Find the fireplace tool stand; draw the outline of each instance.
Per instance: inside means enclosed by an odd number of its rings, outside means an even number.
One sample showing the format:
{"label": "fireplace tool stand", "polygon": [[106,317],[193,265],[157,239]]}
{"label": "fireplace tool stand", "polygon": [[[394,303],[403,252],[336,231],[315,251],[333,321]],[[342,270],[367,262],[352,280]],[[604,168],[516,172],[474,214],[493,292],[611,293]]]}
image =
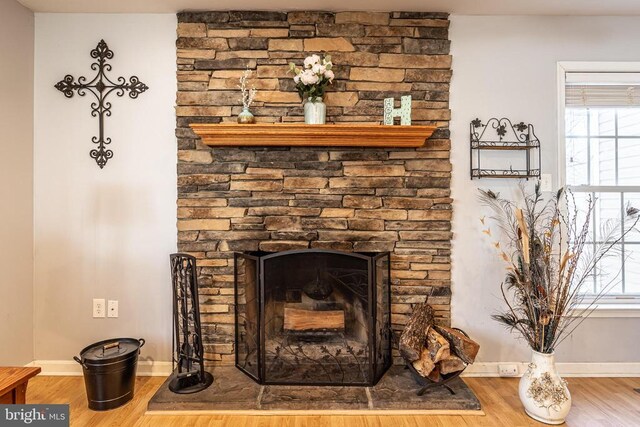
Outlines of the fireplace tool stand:
{"label": "fireplace tool stand", "polygon": [[172,392],[182,394],[196,393],[205,389],[213,383],[213,376],[204,370],[204,352],[202,341],[196,268],[196,259],[190,255],[177,253],[170,256],[173,291],[173,313],[175,329],[173,339],[173,372],[169,387]]}

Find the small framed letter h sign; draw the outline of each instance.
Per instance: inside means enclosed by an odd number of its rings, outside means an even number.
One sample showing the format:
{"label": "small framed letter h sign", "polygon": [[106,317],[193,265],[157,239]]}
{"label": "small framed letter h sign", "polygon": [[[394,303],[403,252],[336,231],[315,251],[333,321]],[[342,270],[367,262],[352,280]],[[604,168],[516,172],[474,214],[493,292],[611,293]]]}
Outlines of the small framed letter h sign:
{"label": "small framed letter h sign", "polygon": [[396,117],[400,117],[400,125],[411,125],[411,103],[412,99],[411,95],[401,96],[401,104],[400,108],[394,108],[395,98],[384,98],[384,125],[393,125]]}

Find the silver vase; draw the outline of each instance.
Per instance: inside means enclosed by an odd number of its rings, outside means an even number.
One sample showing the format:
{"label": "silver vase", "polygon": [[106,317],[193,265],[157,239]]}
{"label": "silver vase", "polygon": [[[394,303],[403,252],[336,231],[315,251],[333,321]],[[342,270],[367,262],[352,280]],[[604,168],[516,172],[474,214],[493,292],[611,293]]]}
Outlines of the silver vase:
{"label": "silver vase", "polygon": [[325,124],[326,118],[326,106],[322,100],[322,97],[316,97],[314,98],[308,98],[304,104],[305,124]]}

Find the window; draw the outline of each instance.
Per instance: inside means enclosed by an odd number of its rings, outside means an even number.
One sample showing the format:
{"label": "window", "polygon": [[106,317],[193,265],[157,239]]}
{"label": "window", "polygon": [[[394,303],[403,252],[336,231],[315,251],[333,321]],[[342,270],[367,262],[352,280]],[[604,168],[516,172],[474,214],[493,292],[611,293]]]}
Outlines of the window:
{"label": "window", "polygon": [[[562,105],[564,128],[564,143],[561,149],[561,168],[564,172],[564,180],[574,194],[578,204],[586,204],[589,195],[596,200],[591,221],[589,244],[605,240],[602,227],[608,219],[624,219],[627,204],[640,208],[640,73],[628,72],[573,72],[564,70],[563,83],[564,87]],[[630,232],[617,246],[615,255],[601,262],[586,293],[595,295],[607,288],[606,302],[640,302],[640,232]]]}

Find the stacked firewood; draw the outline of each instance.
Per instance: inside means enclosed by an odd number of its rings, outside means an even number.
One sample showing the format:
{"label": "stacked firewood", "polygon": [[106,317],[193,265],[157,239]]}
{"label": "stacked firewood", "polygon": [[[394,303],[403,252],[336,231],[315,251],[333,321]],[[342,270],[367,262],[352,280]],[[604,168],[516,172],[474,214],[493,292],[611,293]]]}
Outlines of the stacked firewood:
{"label": "stacked firewood", "polygon": [[465,369],[467,365],[473,363],[478,352],[480,345],[458,330],[443,326],[435,325],[432,307],[426,301],[414,307],[413,313],[400,338],[399,345],[400,353],[407,363],[412,365],[420,375],[433,381],[437,382],[442,380],[442,375],[453,373]]}

